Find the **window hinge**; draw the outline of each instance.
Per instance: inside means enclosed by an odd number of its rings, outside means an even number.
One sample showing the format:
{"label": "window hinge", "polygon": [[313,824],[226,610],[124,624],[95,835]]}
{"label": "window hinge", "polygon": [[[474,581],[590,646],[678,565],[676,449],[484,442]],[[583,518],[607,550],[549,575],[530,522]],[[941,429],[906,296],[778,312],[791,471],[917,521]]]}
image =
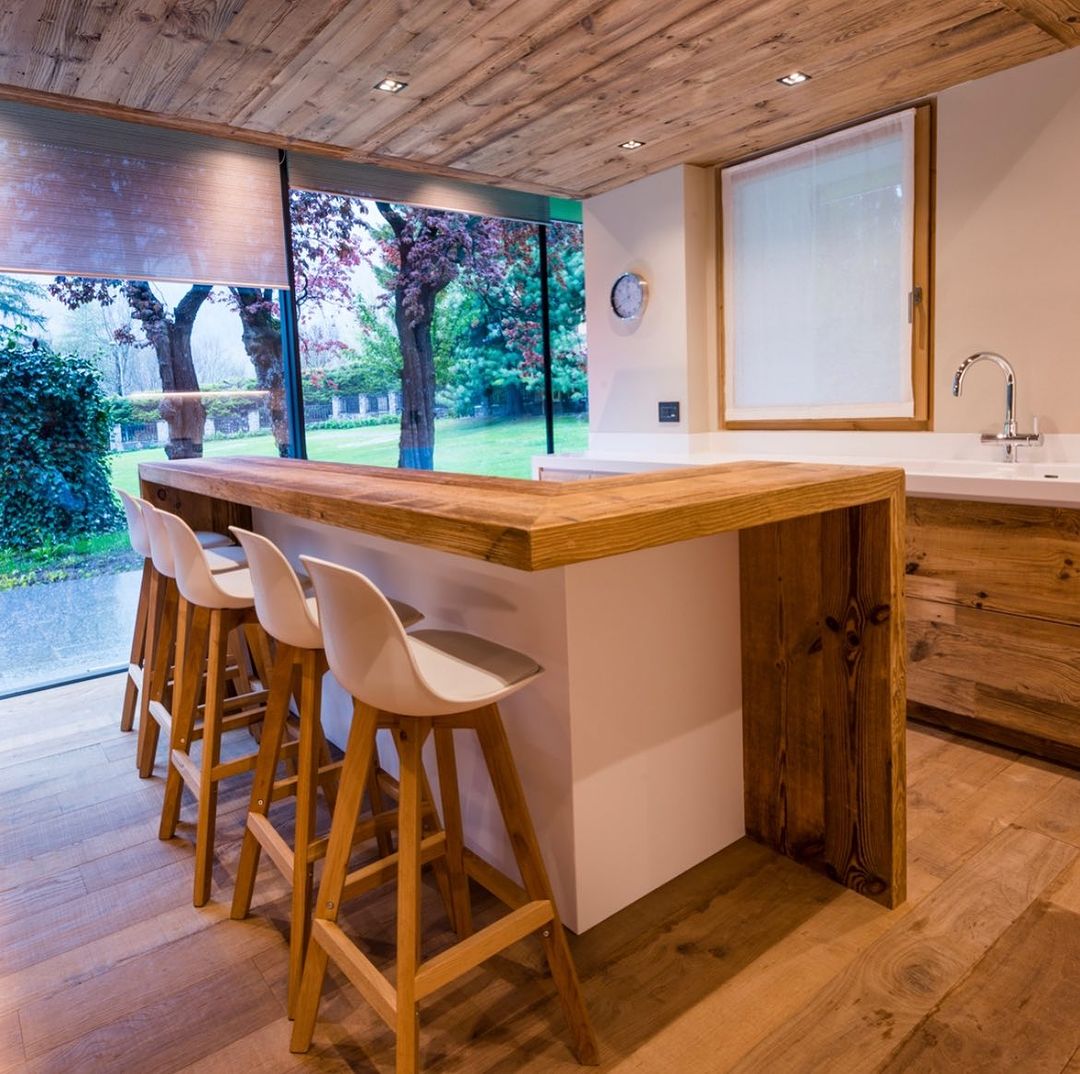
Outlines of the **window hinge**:
{"label": "window hinge", "polygon": [[908,324],[913,323],[914,309],[916,305],[921,305],[923,298],[923,290],[921,286],[916,286],[909,292],[908,301]]}

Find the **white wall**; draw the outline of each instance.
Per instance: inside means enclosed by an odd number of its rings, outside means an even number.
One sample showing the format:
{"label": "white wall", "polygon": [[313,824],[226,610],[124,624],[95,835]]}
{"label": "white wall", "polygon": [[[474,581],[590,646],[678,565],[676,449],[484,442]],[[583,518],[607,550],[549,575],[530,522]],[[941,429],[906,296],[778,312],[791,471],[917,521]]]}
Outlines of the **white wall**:
{"label": "white wall", "polygon": [[992,349],[1004,354],[1017,369],[1019,414],[1024,429],[1030,428],[1031,414],[1038,414],[1046,432],[1080,432],[1080,146],[1080,50],[1072,50],[945,91],[938,98],[938,160],[936,229],[935,428],[940,431],[998,430],[1002,421],[1003,391],[1000,373],[990,367],[973,369],[958,400],[951,395],[951,377],[962,358],[979,349]]}
{"label": "white wall", "polygon": [[[677,167],[586,201],[584,208],[586,297],[589,364],[590,427],[593,432],[618,433],[644,431],[675,434],[706,431],[716,426],[715,294],[715,193],[710,169]],[[644,315],[636,322],[620,321],[612,312],[609,299],[612,282],[625,271],[637,271],[648,281],[649,295]],[[677,424],[658,424],[658,401],[679,401],[682,420]]]}
{"label": "white wall", "polygon": [[[982,348],[1001,351],[1017,367],[1019,414],[1024,430],[1038,413],[1045,432],[1080,432],[1080,104],[1080,48],[947,90],[938,97],[934,426],[936,431],[996,431],[1002,422],[1003,392],[1000,375],[989,367],[972,370],[961,399],[951,396],[951,376],[964,356]],[[714,174],[708,169],[682,166],[586,201],[585,226],[591,428],[592,433],[703,433],[718,428],[717,296]],[[643,272],[653,292],[640,325],[627,327],[611,315],[608,295],[613,278],[628,268]],[[680,399],[684,421],[678,426],[657,424],[656,402],[661,399]]]}

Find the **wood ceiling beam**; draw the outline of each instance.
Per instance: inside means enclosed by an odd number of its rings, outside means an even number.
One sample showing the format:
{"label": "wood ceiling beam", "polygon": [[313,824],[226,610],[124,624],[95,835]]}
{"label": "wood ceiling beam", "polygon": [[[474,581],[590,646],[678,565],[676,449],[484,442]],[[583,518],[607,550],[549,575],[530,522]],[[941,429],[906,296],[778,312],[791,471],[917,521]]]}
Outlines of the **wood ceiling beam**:
{"label": "wood ceiling beam", "polygon": [[1035,25],[1068,47],[1080,46],[1080,4],[1071,0],[998,0],[1006,7]]}

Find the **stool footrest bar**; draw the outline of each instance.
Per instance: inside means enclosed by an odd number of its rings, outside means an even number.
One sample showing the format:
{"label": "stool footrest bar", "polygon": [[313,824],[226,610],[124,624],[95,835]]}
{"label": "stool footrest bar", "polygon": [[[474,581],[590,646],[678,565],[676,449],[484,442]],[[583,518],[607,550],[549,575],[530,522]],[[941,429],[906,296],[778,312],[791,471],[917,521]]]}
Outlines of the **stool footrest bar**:
{"label": "stool footrest bar", "polygon": [[[298,777],[294,775],[279,780],[274,783],[271,800],[277,801],[295,794],[298,781]],[[324,781],[325,777],[343,768],[343,762],[338,761],[319,768],[318,775],[320,782]]]}
{"label": "stool footrest bar", "polygon": [[466,973],[491,957],[552,921],[553,913],[551,902],[547,900],[538,900],[527,903],[485,928],[421,964],[416,974],[415,994],[418,1001]]}
{"label": "stool footrest bar", "polygon": [[316,918],[312,923],[312,937],[343,971],[352,983],[391,1029],[395,1029],[397,1004],[395,990],[388,980],[352,942],[335,922]]}
{"label": "stool footrest bar", "polygon": [[530,902],[529,897],[524,889],[499,870],[469,849],[464,848],[464,863],[466,874],[511,909],[519,908]]}
{"label": "stool footrest bar", "polygon": [[[354,871],[347,875],[341,901],[352,898],[378,887],[396,878],[399,858],[396,851]],[[446,839],[445,833],[441,831],[423,839],[420,844],[420,861],[422,865],[444,855]]]}
{"label": "stool footrest bar", "polygon": [[[378,831],[392,830],[397,827],[398,813],[396,809],[381,812],[374,817],[369,817],[359,822],[354,829],[351,844],[354,847],[374,837]],[[329,839],[327,835],[313,841],[311,845],[311,855],[312,859],[325,857]]]}
{"label": "stool footrest bar", "polygon": [[258,754],[251,754],[233,760],[213,766],[211,770],[211,780],[218,781],[253,770],[256,765]]}
{"label": "stool footrest bar", "polygon": [[266,851],[283,876],[291,881],[294,867],[294,854],[292,849],[273,826],[267,817],[260,814],[248,813],[246,827]]}
{"label": "stool footrest bar", "polygon": [[188,754],[176,749],[171,751],[171,762],[181,777],[184,783],[198,799],[202,781],[202,777],[200,769]]}

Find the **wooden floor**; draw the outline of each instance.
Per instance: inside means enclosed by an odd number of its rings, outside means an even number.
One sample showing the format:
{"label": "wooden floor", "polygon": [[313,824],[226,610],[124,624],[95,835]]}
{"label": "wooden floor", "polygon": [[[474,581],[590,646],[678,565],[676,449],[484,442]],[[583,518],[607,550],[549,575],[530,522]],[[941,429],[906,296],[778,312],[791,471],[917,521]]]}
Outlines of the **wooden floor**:
{"label": "wooden floor", "polygon": [[[1039,1074],[1080,1073],[1080,781],[1064,769],[935,731],[913,727],[909,740],[910,900],[891,912],[743,840],[575,941],[573,945],[599,1035],[605,1071],[632,1072],[919,1072]],[[286,889],[264,863],[254,914],[243,924],[227,919],[246,797],[243,785],[226,795],[213,900],[201,911],[191,907],[191,823],[169,844],[155,838],[162,780],[139,781],[133,766],[134,738],[116,730],[122,680],[111,678],[0,703],[0,1072],[265,1074],[392,1071],[392,1039],[350,986],[334,979],[309,1056],[290,1056],[284,1010]],[[526,941],[428,1002],[421,1027],[427,1072],[575,1071],[550,982],[541,974],[536,949]],[[370,897],[348,915],[347,928],[363,927],[376,961],[392,957],[393,901],[390,890]],[[429,896],[426,952],[448,940],[435,890]]]}

